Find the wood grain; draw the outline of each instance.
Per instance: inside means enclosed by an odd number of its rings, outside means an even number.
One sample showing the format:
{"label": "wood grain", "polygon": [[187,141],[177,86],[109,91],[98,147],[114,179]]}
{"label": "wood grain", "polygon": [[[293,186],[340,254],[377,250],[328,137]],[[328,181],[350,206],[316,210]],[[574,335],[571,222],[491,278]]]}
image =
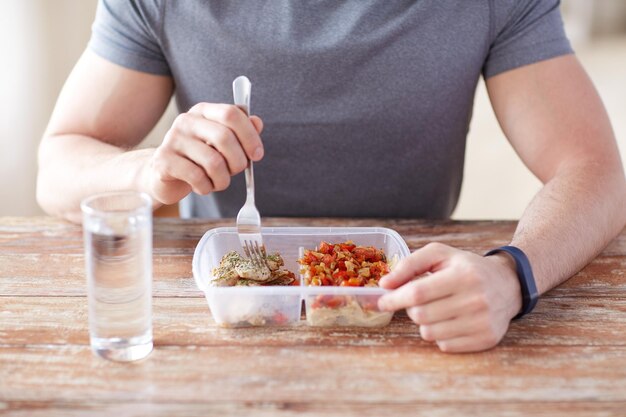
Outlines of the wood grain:
{"label": "wood grain", "polygon": [[[447,355],[420,339],[416,326],[403,314],[396,314],[389,327],[381,329],[310,328],[303,324],[293,327],[226,329],[218,327],[211,318],[206,302],[191,278],[191,260],[196,243],[208,228],[233,225],[233,221],[154,219],[154,352],[145,360],[130,364],[109,363],[93,355],[89,349],[82,237],[81,227],[51,218],[0,218],[0,416],[167,415],[187,416],[228,415],[290,416],[294,415],[367,416],[393,415],[570,416],[623,416],[626,405],[626,233],[622,233],[600,256],[574,277],[542,298],[533,314],[512,324],[503,342],[491,351],[475,354]],[[414,250],[431,241],[438,241],[478,253],[507,242],[514,230],[515,222],[451,222],[363,219],[266,219],[266,226],[378,226],[394,228]]]}
{"label": "wood grain", "polygon": [[[48,296],[55,295],[85,295],[84,261],[81,230],[79,226],[47,218],[3,218],[0,222],[0,279],[0,295]],[[507,242],[516,226],[514,222],[446,222],[442,223],[413,220],[384,221],[373,219],[349,220],[339,219],[264,219],[266,226],[377,226],[394,228],[403,236],[410,248],[414,250],[431,241],[438,241],[464,249],[480,253]],[[204,233],[211,228],[234,225],[232,220],[222,220],[210,222],[198,220],[156,219],[154,230],[154,278],[155,296],[201,297],[202,293],[198,291],[192,278],[191,263],[195,246]],[[619,296],[626,293],[626,233],[622,233],[600,256],[579,273],[565,283],[549,292],[545,297],[564,296]]]}
{"label": "wood grain", "polygon": [[623,347],[591,346],[559,347],[502,347],[485,353],[456,355],[440,353],[434,346],[427,349],[410,346],[348,346],[301,346],[289,348],[278,346],[165,346],[155,350],[147,360],[131,364],[112,364],[95,357],[87,346],[38,346],[24,348],[0,347],[1,400],[26,401],[68,401],[74,398],[87,398],[98,401],[145,401],[186,402],[241,401],[243,395],[246,401],[262,402],[317,401],[336,403],[347,399],[364,403],[425,401],[438,402],[578,401],[626,401],[623,385],[615,382],[626,379],[626,368],[615,366],[626,362],[626,351]]}
{"label": "wood grain", "polygon": [[340,416],[376,417],[385,416],[426,416],[431,417],[470,416],[525,417],[530,415],[544,417],[564,416],[573,417],[601,417],[622,416],[626,402],[544,402],[530,403],[510,402],[505,404],[499,403],[447,403],[413,402],[407,403],[393,402],[373,404],[346,401],[341,403],[309,402],[253,402],[249,401],[233,402],[191,403],[141,402],[123,403],[86,400],[79,402],[23,401],[0,403],[0,416],[10,415],[15,416],[45,417],[104,416],[120,415],[125,416],[158,416],[197,417],[234,415],[239,416],[253,415],[258,417],[323,416],[333,417]]}
{"label": "wood grain", "polygon": [[[217,326],[211,317],[207,304],[203,298],[159,298],[154,300],[153,319],[155,344],[159,346],[325,346],[409,346],[430,348],[431,344],[420,340],[418,329],[405,314],[397,313],[389,326],[381,329],[311,328],[303,322],[297,326],[229,329]],[[598,300],[588,300],[580,297],[543,299],[533,314],[512,324],[501,346],[531,345],[536,346],[626,346],[626,298]],[[0,346],[71,345],[88,345],[87,300],[82,297],[51,298],[47,297],[0,297],[2,308],[0,315]]]}

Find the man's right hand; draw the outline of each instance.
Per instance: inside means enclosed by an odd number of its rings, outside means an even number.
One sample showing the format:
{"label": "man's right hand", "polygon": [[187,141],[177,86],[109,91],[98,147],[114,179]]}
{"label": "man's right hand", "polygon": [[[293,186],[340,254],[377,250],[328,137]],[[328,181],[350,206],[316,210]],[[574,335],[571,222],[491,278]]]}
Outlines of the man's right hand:
{"label": "man's right hand", "polygon": [[122,67],[103,58],[88,50],[82,56],[64,86],[39,149],[39,168],[37,188],[37,200],[46,212],[77,222],[81,221],[80,201],[90,194],[122,190],[137,190],[147,192],[153,199],[155,208],[163,204],[175,204],[192,191],[202,194],[225,189],[230,185],[230,177],[244,170],[249,160],[258,161],[263,157],[263,145],[259,135],[263,127],[261,119],[255,116],[249,117],[235,105],[200,103],[178,117],[157,149],[134,149],[152,129],[166,109],[174,91],[174,82],[170,76],[150,74]]}
{"label": "man's right hand", "polygon": [[230,177],[244,171],[249,160],[258,161],[264,156],[263,144],[259,135],[263,128],[262,120],[256,116],[249,117],[235,105],[207,103],[199,103],[185,113],[179,115],[165,136],[163,143],[155,150],[145,169],[144,178],[148,183],[144,186],[156,203],[173,204],[179,201],[192,191],[202,195],[226,189],[230,184]]}

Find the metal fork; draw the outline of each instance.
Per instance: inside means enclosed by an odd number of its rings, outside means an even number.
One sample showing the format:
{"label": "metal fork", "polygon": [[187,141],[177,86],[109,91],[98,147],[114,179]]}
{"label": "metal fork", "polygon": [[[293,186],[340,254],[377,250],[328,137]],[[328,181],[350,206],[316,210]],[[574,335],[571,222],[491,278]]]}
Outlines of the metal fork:
{"label": "metal fork", "polygon": [[[246,199],[245,203],[239,211],[236,222],[239,239],[246,255],[256,267],[263,267],[265,263],[266,252],[263,243],[261,232],[261,223],[260,214],[255,204],[254,191],[254,184],[253,163],[249,159],[247,168],[245,170],[246,192]],[[251,84],[248,78],[244,76],[239,76],[233,82],[233,86],[234,104],[240,108],[248,115],[250,114],[250,102]]]}

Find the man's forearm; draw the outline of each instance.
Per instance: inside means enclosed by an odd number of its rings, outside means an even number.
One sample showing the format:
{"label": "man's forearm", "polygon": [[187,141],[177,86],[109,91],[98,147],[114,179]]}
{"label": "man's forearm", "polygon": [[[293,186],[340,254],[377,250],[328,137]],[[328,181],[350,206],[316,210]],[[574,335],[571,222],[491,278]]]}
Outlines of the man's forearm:
{"label": "man's forearm", "polygon": [[144,190],[143,179],[144,169],[155,150],[149,149],[127,151],[93,138],[79,135],[59,135],[44,138],[39,150],[39,169],[37,183],[37,200],[44,210],[50,214],[60,216],[74,222],[79,222],[81,218],[80,201],[86,196],[100,192],[119,190]]}
{"label": "man's forearm", "polygon": [[540,295],[571,277],[599,254],[613,238],[618,235],[626,223],[626,182],[620,166],[610,169],[599,164],[588,163],[570,167],[562,167],[534,198],[523,215],[512,240],[512,244],[524,250],[528,256],[532,265]]}

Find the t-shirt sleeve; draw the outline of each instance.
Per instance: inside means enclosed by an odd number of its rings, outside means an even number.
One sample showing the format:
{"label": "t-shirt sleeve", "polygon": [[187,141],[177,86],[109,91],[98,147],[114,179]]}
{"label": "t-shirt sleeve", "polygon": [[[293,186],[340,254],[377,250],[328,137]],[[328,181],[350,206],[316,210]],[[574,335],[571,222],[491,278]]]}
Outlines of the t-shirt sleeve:
{"label": "t-shirt sleeve", "polygon": [[170,69],[162,49],[160,36],[163,17],[161,11],[161,6],[159,0],[99,0],[95,20],[92,27],[92,33],[88,48],[98,55],[114,63],[131,69],[154,74],[169,75]]}
{"label": "t-shirt sleeve", "polygon": [[490,0],[491,8],[491,45],[483,69],[483,74],[486,79],[503,72],[519,67],[559,56],[574,53],[565,33],[559,8],[560,0]]}

